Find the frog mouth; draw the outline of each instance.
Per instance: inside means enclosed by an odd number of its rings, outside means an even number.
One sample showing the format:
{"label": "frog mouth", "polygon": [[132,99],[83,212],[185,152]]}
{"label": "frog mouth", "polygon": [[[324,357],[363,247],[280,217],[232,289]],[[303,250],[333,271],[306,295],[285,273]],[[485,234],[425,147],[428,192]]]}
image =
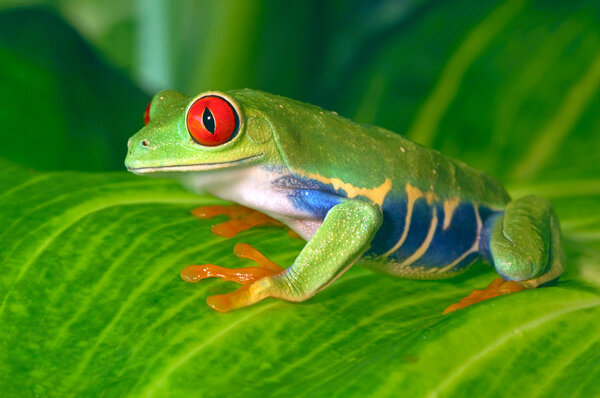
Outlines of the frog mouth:
{"label": "frog mouth", "polygon": [[138,175],[152,173],[175,172],[185,172],[202,171],[215,170],[234,167],[249,163],[263,156],[265,154],[261,153],[247,157],[230,161],[209,163],[203,163],[188,165],[168,165],[151,167],[127,168],[128,171]]}

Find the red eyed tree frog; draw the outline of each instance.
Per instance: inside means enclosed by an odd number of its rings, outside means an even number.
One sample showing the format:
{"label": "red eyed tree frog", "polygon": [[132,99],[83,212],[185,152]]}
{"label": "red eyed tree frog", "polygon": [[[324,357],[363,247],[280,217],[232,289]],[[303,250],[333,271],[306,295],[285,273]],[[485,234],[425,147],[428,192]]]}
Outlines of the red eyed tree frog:
{"label": "red eyed tree frog", "polygon": [[550,204],[540,197],[530,195],[513,201],[496,179],[464,164],[382,128],[359,124],[318,107],[256,90],[244,89],[224,92],[206,92],[192,98],[171,90],[159,92],[146,109],[144,127],[129,140],[126,168],[135,174],[173,177],[195,193],[207,192],[245,207],[212,206],[196,209],[196,215],[206,217],[225,213],[234,219],[217,227],[223,235],[231,235],[255,225],[283,223],[308,242],[288,269],[281,268],[247,245],[235,246],[236,255],[255,259],[260,266],[237,269],[229,269],[211,265],[186,267],[182,272],[183,279],[194,282],[207,277],[218,277],[243,284],[232,293],[208,297],[207,302],[215,310],[223,312],[251,305],[267,297],[297,302],[306,300],[325,288],[356,263],[388,275],[416,279],[438,279],[458,275],[479,257],[493,265],[502,278],[491,283],[486,290],[477,290],[460,302],[447,308],[446,312],[498,295],[536,287],[555,281],[562,272],[564,261],[558,220]]}

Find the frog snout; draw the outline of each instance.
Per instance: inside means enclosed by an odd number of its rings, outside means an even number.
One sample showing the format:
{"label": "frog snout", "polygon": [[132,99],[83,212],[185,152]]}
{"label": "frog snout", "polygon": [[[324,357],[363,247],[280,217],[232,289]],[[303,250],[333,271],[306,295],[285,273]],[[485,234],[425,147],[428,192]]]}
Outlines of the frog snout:
{"label": "frog snout", "polygon": [[[143,147],[147,147],[151,146],[151,140],[146,138],[139,141],[139,145]],[[132,148],[132,141],[133,140],[129,139],[127,145],[128,149],[131,150]]]}
{"label": "frog snout", "polygon": [[[144,147],[148,147],[150,144],[150,140],[148,139],[144,139],[140,141],[140,145]],[[127,142],[127,149],[130,150],[131,150],[132,144],[132,138],[129,138]]]}
{"label": "frog snout", "polygon": [[133,169],[138,168],[147,163],[148,159],[153,156],[152,152],[157,149],[155,144],[151,138],[145,138],[141,139],[136,137],[133,137],[128,140],[127,145],[127,155],[125,160],[125,164],[128,169]]}

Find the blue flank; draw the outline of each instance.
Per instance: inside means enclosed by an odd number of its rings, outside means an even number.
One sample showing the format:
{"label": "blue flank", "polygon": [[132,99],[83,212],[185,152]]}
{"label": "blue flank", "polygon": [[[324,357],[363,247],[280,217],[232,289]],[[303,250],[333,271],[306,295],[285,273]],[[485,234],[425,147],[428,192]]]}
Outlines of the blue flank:
{"label": "blue flank", "polygon": [[[501,213],[496,213],[485,221],[481,234],[480,247],[480,251],[481,255],[485,260],[491,264],[494,264],[492,255],[489,246],[489,244],[491,237],[490,235],[494,227],[497,222],[503,219],[499,217],[503,214]],[[496,270],[502,277],[506,277],[500,273],[500,271]]]}
{"label": "blue flank", "polygon": [[[413,211],[407,237],[402,246],[389,256],[390,259],[396,260],[399,262],[413,254],[421,245],[425,241],[430,225],[433,213],[433,208],[428,205],[425,199],[419,199],[414,204]],[[396,222],[405,222],[398,219],[400,218],[404,219],[406,214],[406,207],[403,212],[399,214],[392,215],[396,220]],[[398,239],[395,239],[392,246],[386,248],[386,251],[392,248],[400,238],[398,235]],[[378,256],[384,253],[376,253]],[[402,201],[406,203],[406,198]]]}
{"label": "blue flank", "polygon": [[469,202],[462,202],[454,211],[451,223],[447,229],[443,231],[443,222],[445,216],[442,205],[437,205],[438,217],[438,222],[435,234],[430,247],[424,255],[412,265],[430,268],[431,267],[442,267],[454,261],[471,248],[477,238],[477,223],[474,206]]}
{"label": "blue flank", "polygon": [[328,211],[333,207],[341,202],[346,196],[345,191],[337,192],[328,185],[310,179],[290,175],[281,177],[273,182],[276,187],[290,190],[288,197],[296,209],[298,209],[308,214],[315,219],[324,219]]}
{"label": "blue flank", "polygon": [[406,199],[398,198],[392,201],[390,193],[386,198],[382,207],[383,216],[383,221],[376,235],[371,243],[371,247],[367,253],[367,254],[376,256],[384,253],[395,245],[402,235],[405,227],[406,203]]}
{"label": "blue flank", "polygon": [[[423,256],[413,263],[412,267],[441,268],[453,262],[470,249],[477,238],[477,223],[474,205],[470,202],[462,202],[455,208],[450,225],[445,231],[443,228],[445,215],[442,202],[434,203],[437,212],[438,222],[432,242]],[[289,190],[288,197],[295,207],[316,219],[324,219],[328,211],[348,196],[342,189],[336,190],[328,184],[298,176],[287,175],[279,178],[273,183],[277,187]],[[365,255],[372,257],[381,256],[394,246],[402,236],[405,226],[407,207],[407,197],[390,194],[386,198],[382,206],[383,222]],[[389,259],[399,263],[415,252],[424,242],[431,224],[434,207],[429,205],[423,197],[415,201],[408,235],[402,246],[388,257]],[[484,206],[479,206],[478,211],[483,224],[482,237],[486,234],[486,222],[490,216],[500,214]],[[468,255],[448,272],[456,272],[466,267],[478,257],[479,253],[475,252]],[[482,245],[488,243],[482,238]]]}

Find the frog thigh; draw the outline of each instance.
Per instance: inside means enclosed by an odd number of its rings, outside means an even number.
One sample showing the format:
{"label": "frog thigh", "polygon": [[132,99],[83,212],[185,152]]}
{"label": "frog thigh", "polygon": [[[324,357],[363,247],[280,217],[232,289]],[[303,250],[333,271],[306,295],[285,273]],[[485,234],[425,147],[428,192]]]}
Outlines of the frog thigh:
{"label": "frog thigh", "polygon": [[531,195],[511,202],[507,205],[504,212],[490,217],[486,222],[482,231],[481,252],[494,266],[499,274],[506,280],[514,280],[524,287],[533,288],[556,279],[562,273],[564,266],[564,255],[562,250],[560,230],[558,220],[549,202],[542,198]]}

